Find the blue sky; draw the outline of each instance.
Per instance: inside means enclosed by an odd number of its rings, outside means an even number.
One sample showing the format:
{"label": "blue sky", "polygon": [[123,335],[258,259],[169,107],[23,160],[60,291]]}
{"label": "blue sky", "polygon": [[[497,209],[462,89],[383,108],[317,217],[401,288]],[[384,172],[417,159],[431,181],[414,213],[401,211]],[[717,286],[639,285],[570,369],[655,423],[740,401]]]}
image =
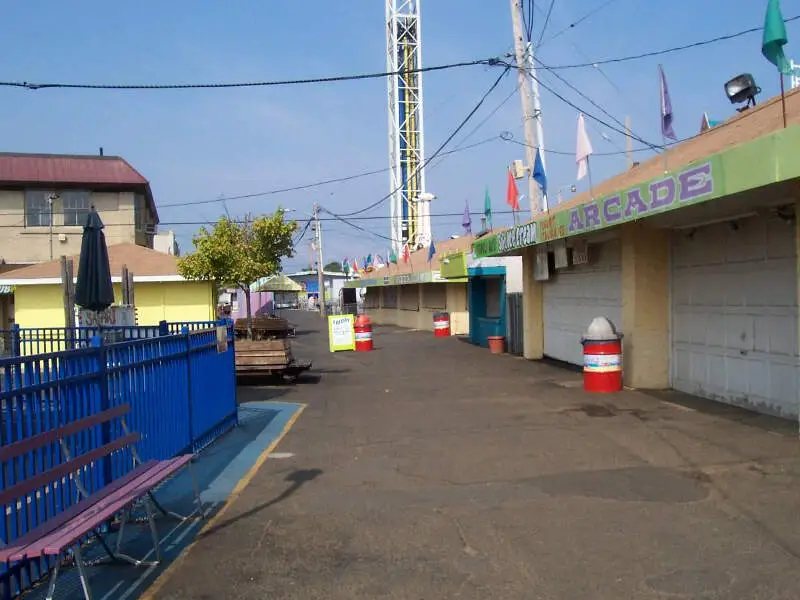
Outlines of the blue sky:
{"label": "blue sky", "polygon": [[[0,89],[0,141],[3,151],[73,153],[94,153],[102,145],[106,153],[123,155],[151,181],[164,226],[177,231],[184,251],[191,250],[191,237],[198,226],[177,223],[214,220],[226,210],[221,203],[167,206],[259,192],[388,167],[386,81],[376,80],[307,86],[193,91],[93,91]],[[124,3],[90,0],[74,3],[34,0],[2,8],[2,80],[117,83],[150,83],[252,81],[381,71],[385,69],[384,3],[378,0],[284,2],[247,0],[175,2],[148,0]],[[780,92],[776,70],[760,55],[760,33],[666,56],[559,73],[621,121],[630,115],[634,134],[659,143],[657,64],[663,63],[673,102],[676,134],[682,138],[697,134],[703,110],[716,120],[735,114],[723,93],[723,82],[741,72],[752,72],[762,89],[761,101]],[[674,0],[668,3],[617,0],[571,29],[570,25],[606,0],[556,0],[538,57],[547,65],[579,63],[671,47],[762,25],[767,0],[749,0],[731,10],[730,0]],[[427,66],[501,55],[510,50],[513,39],[507,0],[423,0],[422,5],[423,62]],[[432,213],[461,213],[467,199],[479,211],[488,184],[496,212],[504,207],[506,167],[514,159],[524,157],[524,147],[498,140],[450,156],[428,171],[428,189],[437,195]],[[424,75],[426,146],[431,153],[459,123],[498,75],[496,68],[472,67]],[[231,216],[271,211],[279,205],[296,209],[299,219],[317,201],[334,212],[349,212],[375,202],[389,191],[388,173],[303,191],[226,202]],[[549,189],[573,185],[576,111],[542,89],[545,147],[567,155],[547,154]],[[325,261],[387,250],[388,203],[365,214],[376,218],[358,223],[378,235],[365,234],[338,222],[324,222]],[[463,144],[475,143],[507,131],[522,140],[519,97],[515,95]],[[597,153],[624,150],[624,137],[588,119],[588,132]],[[510,73],[451,147],[501,103],[517,85]],[[592,175],[597,182],[625,169],[625,155],[592,158]],[[611,121],[547,72],[540,71],[541,80],[588,112]],[[438,240],[460,232],[460,216],[433,219],[434,235]],[[311,261],[305,241],[285,268],[303,267]],[[537,38],[550,0],[537,0],[533,26]],[[789,23],[787,56],[795,58],[800,27]],[[800,12],[784,1],[784,18]],[[494,219],[496,224],[510,223],[508,215]]]}

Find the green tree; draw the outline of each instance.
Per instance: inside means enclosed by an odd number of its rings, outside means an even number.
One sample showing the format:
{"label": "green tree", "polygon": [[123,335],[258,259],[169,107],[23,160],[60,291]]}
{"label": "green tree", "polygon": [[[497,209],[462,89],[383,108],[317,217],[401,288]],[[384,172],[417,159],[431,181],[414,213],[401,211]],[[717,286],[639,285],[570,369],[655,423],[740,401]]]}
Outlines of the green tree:
{"label": "green tree", "polygon": [[284,221],[284,211],[280,209],[273,214],[259,216],[253,220],[247,219],[243,222],[236,222],[223,217],[209,230],[203,226],[193,238],[195,251],[179,260],[178,267],[180,275],[188,279],[212,281],[221,286],[238,288],[245,293],[248,333],[252,338],[252,318],[250,284],[262,277],[268,277],[281,271],[281,259],[293,256],[294,250],[292,236],[297,229],[296,221]]}
{"label": "green tree", "polygon": [[328,262],[324,267],[324,271],[342,273],[342,264],[336,261]]}

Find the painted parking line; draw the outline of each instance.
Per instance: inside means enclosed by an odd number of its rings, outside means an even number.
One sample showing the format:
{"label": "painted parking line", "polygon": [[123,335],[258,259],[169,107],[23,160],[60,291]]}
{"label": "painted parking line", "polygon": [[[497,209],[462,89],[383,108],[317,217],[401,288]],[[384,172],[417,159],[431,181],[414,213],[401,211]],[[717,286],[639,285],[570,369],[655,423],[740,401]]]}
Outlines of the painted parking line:
{"label": "painted parking line", "polygon": [[[173,574],[193,548],[199,539],[217,524],[255,476],[274,450],[299,418],[306,406],[305,404],[271,402],[263,404],[281,405],[295,408],[294,412],[286,411],[283,419],[278,417],[246,447],[223,473],[219,475],[204,493],[207,500],[213,498],[225,488],[224,484],[243,471],[232,491],[226,497],[222,505],[215,515],[205,524],[185,550],[170,564],[142,594],[139,600],[152,600]],[[253,450],[258,447],[258,441],[274,436],[267,447],[258,455],[254,462],[250,462]],[[146,571],[129,590],[125,598],[148,576]],[[276,436],[274,427],[281,427]],[[251,464],[250,468],[245,470],[246,464]]]}

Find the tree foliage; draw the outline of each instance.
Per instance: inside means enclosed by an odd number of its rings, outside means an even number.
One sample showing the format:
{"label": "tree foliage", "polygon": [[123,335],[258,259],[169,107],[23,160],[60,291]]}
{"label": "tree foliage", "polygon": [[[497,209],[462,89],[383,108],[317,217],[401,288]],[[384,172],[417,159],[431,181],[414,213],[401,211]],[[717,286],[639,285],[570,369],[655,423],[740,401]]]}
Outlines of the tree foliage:
{"label": "tree foliage", "polygon": [[195,251],[179,260],[178,266],[179,274],[188,279],[213,281],[220,286],[240,288],[246,294],[248,322],[251,322],[250,298],[250,284],[262,277],[267,277],[280,272],[282,258],[292,257],[294,252],[292,237],[297,229],[296,221],[284,221],[284,211],[280,209],[271,215],[265,215],[240,223],[223,217],[210,230],[203,226],[193,238]]}
{"label": "tree foliage", "polygon": [[324,267],[324,271],[331,272],[335,272],[339,273],[342,272],[342,263],[335,261],[327,263]]}

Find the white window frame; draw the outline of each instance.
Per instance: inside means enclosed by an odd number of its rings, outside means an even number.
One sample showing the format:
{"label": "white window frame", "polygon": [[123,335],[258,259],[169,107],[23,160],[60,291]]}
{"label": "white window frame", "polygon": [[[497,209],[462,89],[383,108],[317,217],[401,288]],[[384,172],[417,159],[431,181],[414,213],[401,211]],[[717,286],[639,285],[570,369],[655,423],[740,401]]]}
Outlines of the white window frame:
{"label": "white window frame", "polygon": [[[51,190],[30,189],[24,191],[24,222],[26,228],[33,227],[49,227],[52,223],[51,221],[53,213],[50,206],[50,197],[56,193]],[[37,205],[36,208],[31,207],[31,200],[36,200]]]}
{"label": "white window frame", "polygon": [[91,209],[91,192],[84,190],[69,190],[61,192],[62,208],[64,222],[64,226],[73,226],[84,227],[87,216]]}

